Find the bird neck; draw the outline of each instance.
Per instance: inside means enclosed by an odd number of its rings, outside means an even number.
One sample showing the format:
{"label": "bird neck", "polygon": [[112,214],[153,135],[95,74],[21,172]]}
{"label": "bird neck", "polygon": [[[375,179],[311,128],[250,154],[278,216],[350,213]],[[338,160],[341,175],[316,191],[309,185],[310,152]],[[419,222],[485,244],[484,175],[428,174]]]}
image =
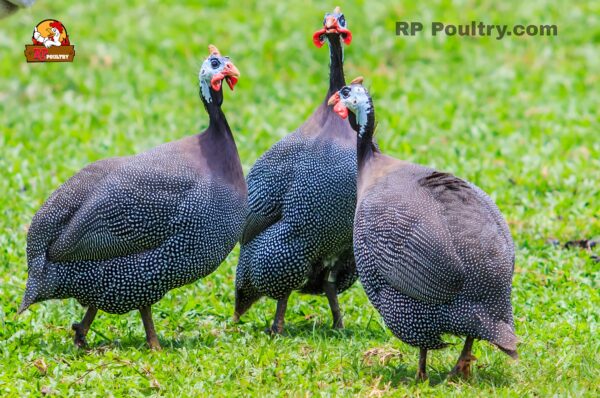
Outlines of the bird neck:
{"label": "bird neck", "polygon": [[375,112],[371,102],[370,103],[370,109],[360,109],[357,115],[351,112],[349,114],[350,124],[357,133],[357,163],[359,170],[363,167],[374,154],[379,152],[378,148],[374,145],[373,140],[375,125]]}
{"label": "bird neck", "polygon": [[222,107],[215,107],[214,109],[210,109],[208,113],[209,113],[209,129],[220,135],[227,136],[232,136],[231,130],[229,126],[225,116],[221,108]]}
{"label": "bird neck", "polygon": [[223,133],[226,135],[231,135],[231,131],[221,107],[223,100],[223,96],[222,89],[217,92],[213,90],[207,82],[203,80],[200,84],[200,97],[209,116],[209,126],[207,130],[218,133]]}
{"label": "bird neck", "polygon": [[325,101],[328,101],[329,97],[346,85],[344,76],[343,63],[344,56],[343,51],[343,47],[340,35],[338,34],[328,34],[327,37],[330,53],[330,80],[329,89]]}
{"label": "bird neck", "polygon": [[229,125],[220,105],[214,101],[210,103],[205,103],[205,107],[207,112],[209,116],[209,125],[207,129],[208,133],[216,138],[223,138],[229,141],[234,142],[234,138]]}
{"label": "bird neck", "polygon": [[199,137],[201,152],[201,156],[206,160],[213,175],[219,177],[225,182],[235,187],[238,192],[246,191],[242,168],[234,137],[226,118],[221,108],[223,97],[222,90],[216,92],[211,89],[211,101],[206,101],[204,97],[201,95],[204,104],[209,117],[209,126]]}

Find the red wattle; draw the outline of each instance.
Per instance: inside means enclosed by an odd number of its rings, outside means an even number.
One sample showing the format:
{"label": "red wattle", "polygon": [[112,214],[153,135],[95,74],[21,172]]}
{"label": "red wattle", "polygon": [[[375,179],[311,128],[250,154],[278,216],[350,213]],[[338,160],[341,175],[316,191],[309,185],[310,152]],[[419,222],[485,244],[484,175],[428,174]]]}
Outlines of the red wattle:
{"label": "red wattle", "polygon": [[322,28],[314,33],[313,36],[313,42],[317,48],[321,48],[323,46],[324,42],[324,40],[321,40],[321,36],[326,33],[326,29],[324,28]]}
{"label": "red wattle", "polygon": [[346,119],[348,115],[348,109],[344,106],[342,102],[341,101],[337,103],[336,103],[333,109],[342,119]]}
{"label": "red wattle", "polygon": [[224,80],[224,75],[221,73],[217,73],[212,77],[211,82],[211,87],[212,87],[214,91],[218,91],[221,89],[221,85],[223,78]]}
{"label": "red wattle", "polygon": [[230,88],[231,92],[232,91],[234,90],[234,86],[237,84],[238,78],[234,76],[229,76],[224,79]]}
{"label": "red wattle", "polygon": [[346,45],[350,45],[350,44],[352,40],[352,33],[347,29],[340,27],[339,26],[338,31],[339,33],[343,35],[343,40]]}

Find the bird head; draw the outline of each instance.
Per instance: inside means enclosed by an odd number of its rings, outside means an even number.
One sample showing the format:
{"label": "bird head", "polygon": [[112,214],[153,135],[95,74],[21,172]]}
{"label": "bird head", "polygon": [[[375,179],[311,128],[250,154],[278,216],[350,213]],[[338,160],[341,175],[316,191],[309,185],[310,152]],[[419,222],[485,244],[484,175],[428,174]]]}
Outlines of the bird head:
{"label": "bird head", "polygon": [[344,16],[341,12],[340,7],[336,7],[332,13],[326,13],[323,22],[323,28],[317,31],[313,35],[313,42],[318,48],[322,47],[326,39],[332,39],[335,37],[339,37],[346,45],[350,45],[352,38],[352,34],[347,28],[347,23]]}
{"label": "bird head", "polygon": [[54,20],[52,21],[47,26],[46,33],[47,31],[47,33],[46,37],[51,38],[49,37],[53,37],[57,39],[61,42],[67,38],[67,35],[66,30],[64,26],[61,22]]}
{"label": "bird head", "polygon": [[235,286],[235,299],[234,322],[239,322],[240,318],[262,295],[254,284],[251,275],[251,270],[246,262],[240,261],[238,264],[236,271]]}
{"label": "bird head", "polygon": [[43,267],[36,265],[28,269],[28,278],[24,296],[16,314],[20,314],[30,307],[32,304],[56,297],[56,292],[60,285],[60,281],[58,273],[55,267]]}
{"label": "bird head", "polygon": [[62,33],[64,29],[63,25],[58,21],[52,21],[54,22],[50,23],[50,28],[51,28],[53,32],[58,32]]}
{"label": "bird head", "polygon": [[222,87],[222,82],[224,79],[232,91],[233,90],[238,81],[240,74],[238,70],[228,57],[222,56],[217,48],[213,45],[209,45],[209,55],[203,63],[199,73],[199,77],[202,94],[207,101],[211,102],[210,88],[215,92],[220,92]]}
{"label": "bird head", "polygon": [[346,119],[349,115],[348,111],[351,111],[350,123],[354,130],[356,130],[361,138],[367,125],[368,120],[374,111],[372,100],[366,88],[362,85],[363,77],[357,77],[348,85],[343,87],[329,98],[328,105],[333,107],[334,112],[338,114],[341,118]]}

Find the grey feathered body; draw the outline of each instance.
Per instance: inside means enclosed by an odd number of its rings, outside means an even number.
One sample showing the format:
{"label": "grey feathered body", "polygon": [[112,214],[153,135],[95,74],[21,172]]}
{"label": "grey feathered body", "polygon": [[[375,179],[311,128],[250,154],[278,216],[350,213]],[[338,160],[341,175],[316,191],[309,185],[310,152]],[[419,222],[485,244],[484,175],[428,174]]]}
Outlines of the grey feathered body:
{"label": "grey feathered body", "polygon": [[514,246],[508,227],[495,204],[485,193],[475,186],[451,175],[420,166],[399,161],[377,153],[361,170],[354,231],[354,246],[357,266],[361,281],[370,300],[383,317],[386,324],[398,338],[409,344],[428,349],[442,348],[446,345],[440,336],[445,333],[470,336],[490,341],[511,355],[517,355],[510,298],[514,261]]}
{"label": "grey feathered body", "polygon": [[207,136],[197,135],[163,145],[135,156],[102,160],[87,166],[54,192],[33,218],[28,234],[27,245],[29,276],[24,302],[25,309],[31,303],[48,299],[75,297],[82,305],[95,307],[110,313],[123,313],[156,303],[169,290],[192,282],[213,272],[233,248],[240,235],[246,208],[246,189],[234,142],[227,143],[235,154],[235,159],[228,161],[234,172],[226,179],[216,171],[224,167],[217,161],[206,161],[200,141]]}
{"label": "grey feathered body", "polygon": [[279,300],[292,290],[315,294],[323,294],[323,281],[330,270],[335,269],[337,275],[335,281],[338,293],[344,291],[354,283],[357,277],[352,248],[353,219],[356,201],[356,135],[347,122],[342,120],[324,104],[300,128],[277,143],[256,162],[247,177],[249,193],[249,215],[243,235],[239,262],[236,275],[236,285],[241,285],[240,280],[248,282],[261,294]]}

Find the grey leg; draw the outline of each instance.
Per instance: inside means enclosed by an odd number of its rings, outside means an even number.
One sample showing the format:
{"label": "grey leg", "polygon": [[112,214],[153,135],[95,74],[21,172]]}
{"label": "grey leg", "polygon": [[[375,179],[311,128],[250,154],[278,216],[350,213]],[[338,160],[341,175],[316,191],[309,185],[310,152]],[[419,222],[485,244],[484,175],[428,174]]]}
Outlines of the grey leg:
{"label": "grey leg", "polygon": [[427,349],[421,348],[420,347],[420,352],[418,368],[417,375],[416,377],[417,381],[423,381],[427,380],[428,376],[427,377],[426,367]]}
{"label": "grey leg", "polygon": [[472,355],[471,352],[474,339],[473,337],[467,336],[464,347],[457,362],[457,363],[448,376],[453,377],[459,375],[465,378],[469,377],[471,373],[471,362],[475,361],[477,358]]}
{"label": "grey leg", "polygon": [[333,329],[344,329],[343,321],[343,317],[340,310],[338,298],[337,293],[337,288],[335,282],[335,275],[330,272],[324,282],[324,291],[328,299],[332,314],[333,318]]}
{"label": "grey leg", "polygon": [[72,329],[75,333],[74,339],[74,343],[77,347],[82,348],[87,345],[85,338],[96,315],[98,311],[96,307],[90,306],[87,310],[81,322],[72,324]]}
{"label": "grey leg", "polygon": [[143,307],[139,310],[141,315],[146,334],[147,342],[151,350],[160,350],[161,347],[156,334],[152,317],[151,306],[146,306],[148,307]]}
{"label": "grey leg", "polygon": [[289,293],[283,298],[277,301],[277,307],[274,320],[272,326],[265,331],[270,334],[279,334],[283,333],[284,327],[284,322],[285,314],[290,293]]}

